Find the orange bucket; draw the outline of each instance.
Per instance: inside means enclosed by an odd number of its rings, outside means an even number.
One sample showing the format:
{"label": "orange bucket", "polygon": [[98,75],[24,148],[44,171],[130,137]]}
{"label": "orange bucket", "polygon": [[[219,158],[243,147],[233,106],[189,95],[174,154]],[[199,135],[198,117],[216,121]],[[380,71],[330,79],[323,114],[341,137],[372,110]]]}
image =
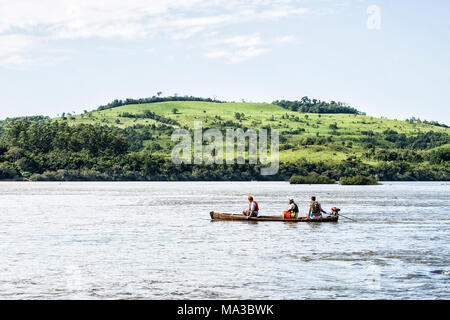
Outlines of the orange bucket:
{"label": "orange bucket", "polygon": [[291,212],[289,211],[284,211],[283,214],[285,219],[291,219]]}

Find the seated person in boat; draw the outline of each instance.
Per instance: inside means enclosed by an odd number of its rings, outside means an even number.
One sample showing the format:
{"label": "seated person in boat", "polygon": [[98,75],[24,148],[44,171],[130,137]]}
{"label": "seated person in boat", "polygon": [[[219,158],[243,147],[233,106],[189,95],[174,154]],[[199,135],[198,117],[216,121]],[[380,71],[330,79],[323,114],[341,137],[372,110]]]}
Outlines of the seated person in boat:
{"label": "seated person in boat", "polygon": [[285,211],[284,212],[284,218],[287,219],[297,219],[299,210],[297,205],[294,201],[294,199],[289,199],[289,206],[287,210]]}
{"label": "seated person in boat", "polygon": [[320,213],[326,213],[322,208],[320,203],[317,201],[315,196],[312,196],[307,216],[305,217],[312,219],[318,219],[322,218],[322,214]]}
{"label": "seated person in boat", "polygon": [[257,202],[253,200],[253,198],[252,196],[248,196],[249,205],[248,209],[246,209],[242,211],[243,215],[250,217],[257,217],[258,215],[259,207]]}

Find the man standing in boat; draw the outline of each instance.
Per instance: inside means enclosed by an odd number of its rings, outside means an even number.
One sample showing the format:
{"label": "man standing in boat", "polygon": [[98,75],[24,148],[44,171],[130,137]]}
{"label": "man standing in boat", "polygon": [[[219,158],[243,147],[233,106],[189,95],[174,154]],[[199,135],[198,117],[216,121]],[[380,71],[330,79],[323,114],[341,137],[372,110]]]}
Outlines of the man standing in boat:
{"label": "man standing in boat", "polygon": [[326,211],[323,210],[320,203],[317,201],[315,196],[312,196],[307,216],[305,217],[312,219],[318,219],[322,218],[322,212],[326,214]]}
{"label": "man standing in boat", "polygon": [[249,205],[248,209],[243,210],[242,214],[248,217],[257,217],[258,215],[259,207],[257,202],[253,200],[253,196],[248,196]]}

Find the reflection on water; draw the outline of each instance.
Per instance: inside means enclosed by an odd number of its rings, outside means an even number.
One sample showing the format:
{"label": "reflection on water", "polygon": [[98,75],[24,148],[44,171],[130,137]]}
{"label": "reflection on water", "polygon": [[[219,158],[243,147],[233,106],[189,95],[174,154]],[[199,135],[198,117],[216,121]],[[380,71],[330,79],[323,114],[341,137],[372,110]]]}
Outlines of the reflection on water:
{"label": "reflection on water", "polygon": [[[446,183],[385,183],[379,186],[296,185],[280,182],[236,182],[70,183],[12,183],[2,182],[0,189],[0,298],[51,299],[73,298],[106,299],[266,299],[363,298],[410,299],[449,298],[450,264],[449,236],[450,232],[450,186]],[[210,223],[209,211],[239,212],[247,206],[247,194],[252,194],[259,203],[261,214],[280,214],[287,206],[287,199],[294,196],[301,210],[300,215],[306,215],[308,196],[316,195],[326,211],[335,205],[356,222],[341,218],[339,223],[306,223],[221,221]]]}

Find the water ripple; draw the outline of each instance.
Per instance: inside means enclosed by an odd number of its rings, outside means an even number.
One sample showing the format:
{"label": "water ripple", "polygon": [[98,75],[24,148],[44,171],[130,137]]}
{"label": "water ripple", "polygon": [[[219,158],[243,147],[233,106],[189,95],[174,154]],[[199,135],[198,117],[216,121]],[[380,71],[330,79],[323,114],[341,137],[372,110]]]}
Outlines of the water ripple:
{"label": "water ripple", "polygon": [[[449,299],[450,263],[450,218],[442,213],[450,209],[450,184],[434,183],[385,183],[379,186],[364,187],[331,185],[311,186],[291,185],[281,182],[236,183],[232,182],[70,183],[0,183],[0,298],[5,299]],[[342,213],[358,221],[354,222],[342,218],[338,224],[210,222],[208,211],[239,212],[245,206],[248,193],[256,196],[263,214],[280,214],[285,209],[288,196],[295,196],[302,215],[306,214],[307,200],[314,193],[327,211],[332,206],[342,207]]]}

